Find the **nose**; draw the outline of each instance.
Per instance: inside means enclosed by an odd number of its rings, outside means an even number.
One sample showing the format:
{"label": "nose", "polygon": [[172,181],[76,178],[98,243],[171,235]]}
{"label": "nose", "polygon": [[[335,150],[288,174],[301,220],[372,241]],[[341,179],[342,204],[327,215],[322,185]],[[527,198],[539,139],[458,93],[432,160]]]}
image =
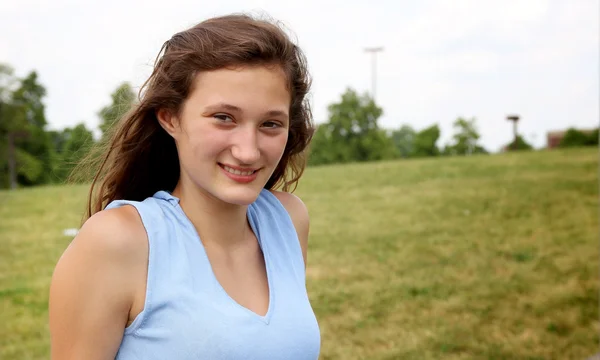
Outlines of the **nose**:
{"label": "nose", "polygon": [[260,157],[260,152],[258,144],[258,137],[257,130],[250,126],[244,128],[240,128],[238,132],[235,135],[233,140],[232,153],[233,157],[240,162],[240,165],[251,165],[257,162]]}

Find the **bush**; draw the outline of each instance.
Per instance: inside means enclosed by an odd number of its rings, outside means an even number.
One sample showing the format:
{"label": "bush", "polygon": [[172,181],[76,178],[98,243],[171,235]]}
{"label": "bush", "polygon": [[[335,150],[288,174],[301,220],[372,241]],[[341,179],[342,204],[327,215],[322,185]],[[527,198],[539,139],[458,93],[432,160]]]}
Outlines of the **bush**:
{"label": "bush", "polygon": [[598,141],[599,133],[597,128],[591,132],[584,132],[577,130],[573,128],[569,128],[560,142],[558,146],[562,148],[574,147],[593,146],[598,146]]}
{"label": "bush", "polygon": [[511,143],[507,145],[506,149],[509,151],[522,150],[532,150],[533,148],[530,144],[525,141],[522,136],[518,135],[517,134],[517,139],[512,141]]}

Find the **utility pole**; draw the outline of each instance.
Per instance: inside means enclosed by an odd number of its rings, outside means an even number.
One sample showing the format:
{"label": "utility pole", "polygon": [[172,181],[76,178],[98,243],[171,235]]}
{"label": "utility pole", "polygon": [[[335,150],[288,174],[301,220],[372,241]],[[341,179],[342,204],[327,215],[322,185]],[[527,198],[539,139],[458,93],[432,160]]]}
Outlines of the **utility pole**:
{"label": "utility pole", "polygon": [[371,71],[372,83],[371,96],[373,100],[374,101],[375,101],[376,91],[376,70],[377,62],[376,64],[377,53],[383,51],[383,47],[373,47],[369,48],[365,48],[365,52],[370,53],[371,53],[371,57],[372,67]]}

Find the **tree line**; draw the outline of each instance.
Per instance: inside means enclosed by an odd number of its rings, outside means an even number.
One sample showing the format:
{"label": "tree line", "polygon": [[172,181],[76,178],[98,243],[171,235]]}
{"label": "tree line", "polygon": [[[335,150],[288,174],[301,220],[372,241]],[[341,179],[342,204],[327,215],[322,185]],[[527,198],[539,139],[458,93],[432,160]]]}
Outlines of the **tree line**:
{"label": "tree line", "polygon": [[[96,143],[103,140],[94,138],[92,129],[88,129],[83,121],[72,127],[68,127],[61,130],[49,130],[45,114],[44,98],[48,94],[45,88],[40,82],[37,72],[33,71],[23,78],[15,76],[13,68],[5,64],[0,64],[0,188],[15,188],[21,186],[31,186],[66,182],[76,165],[85,157]],[[123,83],[112,95],[112,102],[97,113],[101,120],[99,127],[103,135],[131,106],[135,100],[135,94],[128,83]]]}
{"label": "tree line", "polygon": [[[338,102],[331,104],[328,108],[328,121],[318,126],[311,147],[308,164],[314,165],[383,160],[389,159],[446,156],[463,156],[479,154],[483,155],[491,153],[479,143],[481,137],[475,118],[457,118],[453,123],[453,132],[450,142],[442,146],[439,142],[441,131],[439,125],[434,123],[418,131],[406,124],[392,130],[380,128],[378,121],[384,111],[366,94],[359,94],[349,87]],[[599,134],[597,129],[590,133],[585,133],[570,127],[557,147],[564,147],[598,146]],[[525,141],[523,137],[517,134],[516,138],[503,147],[503,151],[523,151],[532,150],[533,146]]]}
{"label": "tree line", "polygon": [[[405,124],[396,129],[391,130],[381,128],[378,122],[384,110],[376,104],[368,94],[360,94],[348,87],[339,102],[331,104],[328,108],[329,113],[328,122],[318,125],[311,147],[309,164],[316,165],[337,163],[371,161],[401,158],[408,158],[486,154],[490,153],[479,143],[480,137],[475,118],[457,118],[453,124],[454,133],[451,142],[442,147],[438,145],[441,134],[439,124],[432,124],[419,130]],[[521,149],[531,148],[530,144],[522,144]]]}
{"label": "tree line", "polygon": [[[60,130],[49,130],[45,114],[44,99],[47,93],[45,88],[40,82],[37,74],[34,70],[22,78],[15,76],[13,68],[5,64],[0,64],[0,188],[12,188],[66,182],[75,167],[90,151],[97,142],[106,140],[106,134],[111,128],[136,102],[136,95],[129,83],[123,82],[111,95],[111,102],[97,112],[100,122],[99,129],[102,135],[98,140],[94,138],[92,129],[88,129],[83,122]],[[438,145],[441,132],[437,123],[416,131],[406,124],[392,130],[384,129],[377,123],[384,111],[366,94],[360,94],[349,87],[341,96],[340,101],[328,105],[328,120],[318,125],[309,149],[308,166],[340,163],[373,161],[391,159],[442,156],[459,156],[490,153],[479,143],[480,137],[475,118],[457,118],[453,125],[454,132],[450,143],[443,146]],[[586,146],[598,144],[598,134],[585,134],[570,128],[559,146]],[[533,148],[518,135],[516,140],[505,146],[506,150],[528,150]]]}

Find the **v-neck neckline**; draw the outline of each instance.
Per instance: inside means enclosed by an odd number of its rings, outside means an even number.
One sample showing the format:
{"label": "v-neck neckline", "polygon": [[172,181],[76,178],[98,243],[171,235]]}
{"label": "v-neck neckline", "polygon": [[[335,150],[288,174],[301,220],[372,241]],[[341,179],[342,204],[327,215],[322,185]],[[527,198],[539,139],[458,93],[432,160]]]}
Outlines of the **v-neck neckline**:
{"label": "v-neck neckline", "polygon": [[185,213],[180,205],[180,199],[166,191],[162,191],[170,200],[174,200],[172,203],[177,210],[184,219],[194,236],[195,243],[199,246],[204,261],[206,261],[207,267],[210,273],[210,277],[218,291],[225,299],[235,307],[268,325],[272,314],[274,299],[274,288],[272,278],[271,264],[268,250],[268,246],[263,239],[261,239],[259,230],[251,214],[252,204],[248,206],[246,213],[246,218],[256,239],[261,250],[262,256],[265,266],[265,273],[267,278],[268,294],[269,301],[266,314],[261,315],[240,304],[227,292],[217,278],[215,274],[204,245],[196,229],[191,221]]}

